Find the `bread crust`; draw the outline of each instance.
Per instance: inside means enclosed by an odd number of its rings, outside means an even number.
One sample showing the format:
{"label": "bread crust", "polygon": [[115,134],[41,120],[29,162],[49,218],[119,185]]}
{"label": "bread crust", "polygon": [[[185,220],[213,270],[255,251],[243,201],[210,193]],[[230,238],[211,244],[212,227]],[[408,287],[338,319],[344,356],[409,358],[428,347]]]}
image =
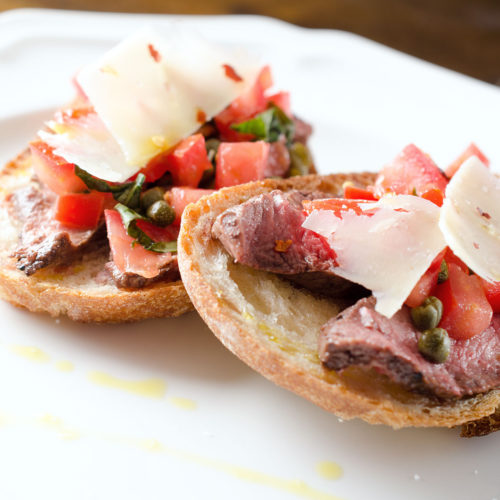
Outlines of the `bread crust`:
{"label": "bread crust", "polygon": [[103,256],[102,252],[90,253],[86,257],[85,266],[93,272],[82,270],[75,278],[75,265],[64,268],[51,266],[28,277],[15,267],[15,260],[10,256],[16,245],[18,232],[13,221],[8,217],[5,201],[6,196],[11,192],[30,183],[33,174],[31,154],[25,151],[4,167],[0,173],[0,209],[2,213],[1,223],[4,230],[3,235],[9,232],[16,233],[16,238],[7,242],[2,235],[2,246],[0,250],[0,297],[19,307],[23,307],[34,312],[45,312],[54,317],[65,315],[74,320],[82,322],[130,322],[150,318],[156,318],[177,316],[194,309],[181,281],[154,284],[141,289],[121,290],[109,282],[104,286],[96,278],[95,270],[101,268],[107,260],[107,255]]}
{"label": "bread crust", "polygon": [[[262,324],[251,320],[248,314],[238,306],[232,294],[234,286],[230,266],[244,274],[251,271],[238,264],[221,264],[221,255],[226,255],[221,244],[211,237],[211,227],[216,217],[225,210],[254,196],[276,189],[313,191],[317,190],[339,195],[344,182],[351,181],[362,187],[374,182],[375,173],[337,174],[325,176],[311,176],[281,180],[268,180],[224,189],[188,207],[184,213],[179,242],[179,266],[186,289],[196,309],[221,342],[248,365],[277,384],[300,395],[344,419],[358,417],[372,424],[386,424],[396,428],[411,426],[438,426],[451,427],[493,414],[500,403],[500,390],[493,390],[477,396],[444,402],[408,392],[390,383],[386,378],[354,368],[341,375],[326,370],[317,359],[311,358],[305,340],[292,348],[270,342],[268,333],[274,326],[270,315]],[[259,272],[261,282],[274,279],[267,273]],[[289,330],[290,334],[307,336],[307,332],[296,332],[293,325]],[[244,289],[245,279],[238,276],[237,288]],[[293,294],[302,294],[310,300],[310,294],[305,291],[294,291]],[[345,305],[338,302],[338,311]]]}

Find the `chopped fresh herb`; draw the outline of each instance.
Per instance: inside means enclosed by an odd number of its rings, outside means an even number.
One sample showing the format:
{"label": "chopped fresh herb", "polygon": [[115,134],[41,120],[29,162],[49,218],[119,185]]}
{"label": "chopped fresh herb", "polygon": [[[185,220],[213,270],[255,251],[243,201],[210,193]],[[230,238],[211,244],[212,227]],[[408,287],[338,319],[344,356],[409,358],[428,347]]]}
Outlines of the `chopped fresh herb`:
{"label": "chopped fresh herb", "polygon": [[288,173],[289,177],[305,175],[309,174],[313,165],[313,160],[310,152],[308,148],[303,144],[299,142],[295,142],[289,147],[290,161],[291,161],[290,168]]}
{"label": "chopped fresh herb", "polygon": [[254,135],[257,140],[264,140],[268,142],[275,142],[279,140],[282,135],[284,135],[288,144],[290,144],[294,135],[294,123],[277,105],[272,107],[248,120],[243,122],[231,125],[231,128],[239,132]]}
{"label": "chopped fresh herb", "polygon": [[75,173],[86,185],[89,189],[101,192],[110,192],[118,202],[130,208],[135,208],[139,207],[140,201],[140,195],[145,179],[144,174],[138,174],[135,181],[123,183],[115,184],[108,183],[108,182],[94,177],[84,170],[77,166],[75,166]]}
{"label": "chopped fresh herb", "polygon": [[165,242],[156,242],[149,237],[145,232],[140,229],[137,225],[137,220],[147,220],[147,218],[128,207],[120,203],[119,203],[114,207],[119,213],[128,235],[133,238],[146,249],[152,251],[159,253],[173,252],[177,252],[177,241]]}

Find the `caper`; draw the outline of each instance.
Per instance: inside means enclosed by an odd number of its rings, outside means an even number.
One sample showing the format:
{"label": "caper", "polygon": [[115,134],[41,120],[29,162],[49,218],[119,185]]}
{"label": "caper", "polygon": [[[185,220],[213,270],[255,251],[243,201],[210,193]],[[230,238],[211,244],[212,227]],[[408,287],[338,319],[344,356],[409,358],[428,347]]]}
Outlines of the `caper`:
{"label": "caper", "polygon": [[450,340],[447,331],[442,328],[432,328],[434,329],[425,330],[421,335],[418,341],[418,347],[419,351],[425,358],[434,363],[444,363],[448,358],[450,351]]}
{"label": "caper", "polygon": [[150,205],[147,211],[147,216],[156,224],[163,227],[171,224],[175,219],[175,212],[173,208],[164,200],[159,200]]}
{"label": "caper", "polygon": [[308,148],[303,144],[295,141],[289,149],[290,157],[290,162],[289,176],[307,175],[310,171],[313,164],[313,160]]}
{"label": "caper", "polygon": [[414,324],[420,331],[431,329],[437,327],[442,317],[443,307],[442,302],[437,297],[429,296],[421,305],[411,309],[411,316]]}
{"label": "caper", "polygon": [[145,210],[147,209],[156,202],[164,199],[165,189],[161,187],[157,186],[147,190],[142,194],[141,199],[141,207]]}
{"label": "caper", "polygon": [[445,260],[443,259],[441,263],[440,270],[438,276],[438,283],[442,283],[446,281],[448,278],[448,266]]}

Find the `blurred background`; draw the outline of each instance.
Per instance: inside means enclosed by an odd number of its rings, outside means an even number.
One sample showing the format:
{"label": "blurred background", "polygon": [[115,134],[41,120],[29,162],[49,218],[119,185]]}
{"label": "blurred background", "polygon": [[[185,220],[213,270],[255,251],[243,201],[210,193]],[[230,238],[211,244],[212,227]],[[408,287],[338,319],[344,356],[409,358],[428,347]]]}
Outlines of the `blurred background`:
{"label": "blurred background", "polygon": [[304,27],[339,29],[353,32],[415,56],[491,83],[500,85],[500,0],[250,0],[19,0],[0,0],[0,11],[27,7],[104,11],[185,14],[255,14],[275,17]]}

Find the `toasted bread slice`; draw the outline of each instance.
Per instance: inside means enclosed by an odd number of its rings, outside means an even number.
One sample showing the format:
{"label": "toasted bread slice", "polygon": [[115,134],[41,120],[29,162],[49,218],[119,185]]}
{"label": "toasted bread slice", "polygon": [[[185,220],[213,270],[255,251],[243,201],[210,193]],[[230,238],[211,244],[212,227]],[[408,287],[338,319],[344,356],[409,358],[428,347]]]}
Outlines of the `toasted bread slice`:
{"label": "toasted bread slice", "polygon": [[192,305],[181,281],[154,284],[141,289],[118,289],[111,280],[103,280],[99,278],[109,257],[109,248],[90,248],[76,261],[66,266],[49,266],[28,277],[16,268],[16,260],[10,256],[16,247],[21,227],[17,221],[10,217],[5,204],[5,200],[9,193],[30,183],[33,175],[31,155],[28,150],[4,167],[0,174],[0,225],[1,229],[0,246],[0,297],[17,306],[21,306],[35,312],[46,312],[53,316],[67,315],[74,320],[85,322],[127,322],[150,318],[177,316],[192,309]]}
{"label": "toasted bread slice", "polygon": [[385,424],[398,428],[408,426],[454,426],[493,414],[500,401],[500,389],[473,397],[444,402],[410,392],[392,383],[384,376],[352,367],[340,374],[326,370],[320,362],[317,353],[317,343],[320,326],[346,306],[342,301],[317,297],[306,291],[297,288],[273,274],[255,270],[234,263],[219,241],[211,237],[211,227],[216,217],[228,208],[243,202],[254,196],[276,189],[289,190],[322,191],[340,196],[344,181],[352,181],[362,187],[374,182],[375,174],[366,173],[346,175],[312,176],[282,180],[269,180],[223,189],[187,208],[184,214],[179,241],[179,261],[182,279],[194,305],[204,320],[224,345],[250,366],[277,384],[298,394],[345,419],[357,417],[374,424]]}

